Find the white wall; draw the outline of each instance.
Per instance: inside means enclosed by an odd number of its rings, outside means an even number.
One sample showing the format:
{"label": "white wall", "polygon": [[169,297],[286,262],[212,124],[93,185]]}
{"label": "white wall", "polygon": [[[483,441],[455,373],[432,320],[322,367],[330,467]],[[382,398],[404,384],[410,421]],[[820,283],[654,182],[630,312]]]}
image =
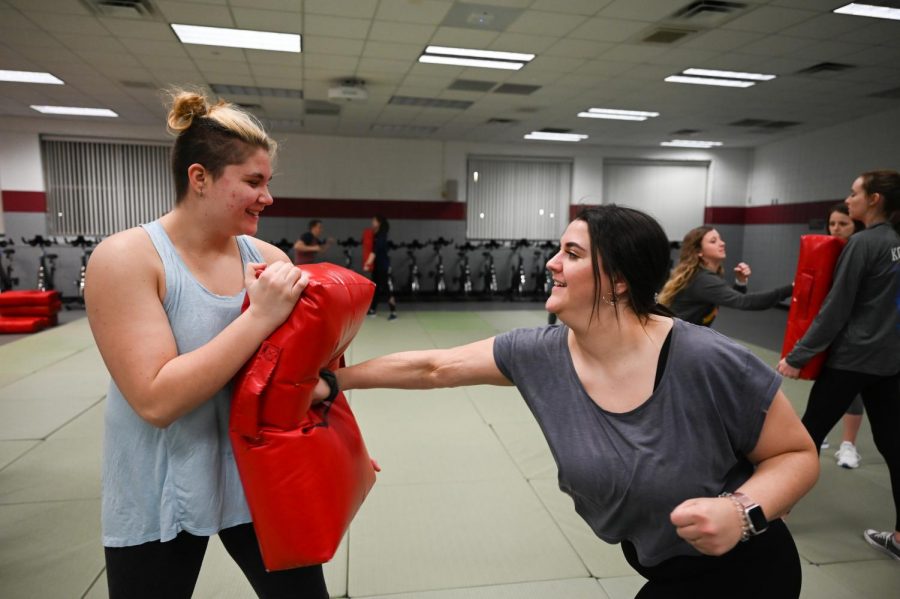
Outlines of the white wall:
{"label": "white wall", "polygon": [[752,166],[752,180],[750,186],[750,205],[766,205],[777,199],[779,203],[791,203],[843,199],[848,194],[854,178],[861,172],[881,168],[900,169],[900,108],[765,145],[756,149]]}

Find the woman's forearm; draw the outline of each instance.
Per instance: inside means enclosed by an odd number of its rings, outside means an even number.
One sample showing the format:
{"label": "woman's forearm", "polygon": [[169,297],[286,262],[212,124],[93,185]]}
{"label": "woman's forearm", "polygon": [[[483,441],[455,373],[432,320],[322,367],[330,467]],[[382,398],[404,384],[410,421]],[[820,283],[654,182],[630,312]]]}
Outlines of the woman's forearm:
{"label": "woman's forearm", "polygon": [[814,447],[806,449],[784,453],[767,459],[759,463],[752,477],[737,490],[745,494],[761,506],[768,520],[774,520],[789,512],[798,501],[814,486],[819,474],[819,459]]}
{"label": "woman's forearm", "polygon": [[430,389],[442,386],[440,378],[436,373],[440,370],[436,367],[438,354],[442,350],[427,350],[396,353],[378,357],[356,365],[336,370],[336,375],[339,388],[343,390],[379,388],[412,389]]}

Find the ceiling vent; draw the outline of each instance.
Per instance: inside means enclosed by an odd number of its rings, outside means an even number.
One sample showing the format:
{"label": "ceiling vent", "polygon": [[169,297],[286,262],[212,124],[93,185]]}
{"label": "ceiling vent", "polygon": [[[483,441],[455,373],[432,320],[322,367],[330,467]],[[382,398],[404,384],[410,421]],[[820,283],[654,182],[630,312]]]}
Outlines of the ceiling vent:
{"label": "ceiling vent", "polygon": [[119,18],[138,18],[143,19],[155,17],[156,11],[150,0],[84,0],[85,4],[95,13],[101,16]]}
{"label": "ceiling vent", "polygon": [[571,133],[573,129],[565,128],[544,128],[539,130],[540,132],[551,133]]}
{"label": "ceiling vent", "polygon": [[434,126],[414,125],[384,124],[380,124],[376,123],[371,125],[370,130],[374,132],[390,135],[410,135],[419,136],[430,135],[437,131],[438,127]]}
{"label": "ceiling vent", "polygon": [[261,87],[225,84],[210,84],[210,88],[214,93],[222,95],[229,95],[252,96],[303,99],[303,90],[280,88]]}
{"label": "ceiling vent", "polygon": [[498,82],[460,79],[456,79],[447,89],[450,90],[461,91],[484,92],[490,91]]}
{"label": "ceiling vent", "polygon": [[694,129],[682,129],[677,131],[672,132],[672,136],[687,136],[694,135],[698,134],[702,132],[702,130]]}
{"label": "ceiling vent", "polygon": [[891,99],[900,99],[900,87],[896,87],[898,88],[894,88],[874,93],[869,95],[869,97]]}
{"label": "ceiling vent", "polygon": [[729,126],[752,128],[757,128],[769,131],[786,129],[792,127],[802,124],[802,123],[794,121],[785,121],[748,118],[729,123]]}
{"label": "ceiling vent", "polygon": [[307,115],[330,116],[339,116],[341,111],[341,106],[333,103],[319,100],[306,100],[304,103],[304,113]]}
{"label": "ceiling vent", "polygon": [[128,80],[119,81],[122,86],[131,89],[142,89],[155,90],[159,87],[156,84],[148,82],[136,81]]}
{"label": "ceiling vent", "polygon": [[644,42],[662,44],[671,44],[681,40],[684,38],[697,32],[698,30],[669,28],[664,27],[656,30],[641,40]]}
{"label": "ceiling vent", "polygon": [[493,93],[497,93],[521,95],[529,95],[541,88],[541,86],[531,85],[505,83],[496,88]]}
{"label": "ceiling vent", "polygon": [[806,75],[822,73],[828,73],[841,72],[856,68],[856,66],[842,63],[826,62],[822,62],[796,72],[796,74],[802,75]]}
{"label": "ceiling vent", "polygon": [[747,4],[742,2],[734,2],[715,0],[697,0],[685,6],[673,14],[669,19],[677,21],[689,22],[694,26],[714,27],[734,18],[747,8]]}
{"label": "ceiling vent", "polygon": [[514,119],[495,117],[487,120],[485,124],[492,125],[501,125],[518,124],[520,121]]}
{"label": "ceiling vent", "polygon": [[403,96],[392,96],[388,103],[395,105],[409,106],[429,108],[439,108],[465,110],[473,104],[473,101],[454,100],[435,98],[430,98]]}
{"label": "ceiling vent", "polygon": [[762,126],[769,121],[761,119],[746,118],[735,122],[729,123],[729,126],[740,127],[757,127]]}

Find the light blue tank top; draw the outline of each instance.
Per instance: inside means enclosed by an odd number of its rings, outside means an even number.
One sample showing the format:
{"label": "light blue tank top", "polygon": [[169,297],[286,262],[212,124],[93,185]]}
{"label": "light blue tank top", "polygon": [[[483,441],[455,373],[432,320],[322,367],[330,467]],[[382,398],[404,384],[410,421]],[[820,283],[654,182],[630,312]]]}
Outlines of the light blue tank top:
{"label": "light blue tank top", "polygon": [[[155,540],[169,541],[182,531],[204,536],[216,534],[219,530],[251,521],[235,462],[228,433],[231,390],[229,385],[205,402],[164,429],[152,426],[137,415],[111,380],[106,402],[102,484],[102,522],[104,547],[132,546]],[[193,350],[209,342],[239,315],[245,292],[228,297],[211,293],[195,279],[182,260],[158,220],[142,226],[150,237],[162,261],[165,271],[166,293],[163,305],[176,341],[179,355]],[[264,261],[249,237],[241,236],[237,240],[243,263]]]}

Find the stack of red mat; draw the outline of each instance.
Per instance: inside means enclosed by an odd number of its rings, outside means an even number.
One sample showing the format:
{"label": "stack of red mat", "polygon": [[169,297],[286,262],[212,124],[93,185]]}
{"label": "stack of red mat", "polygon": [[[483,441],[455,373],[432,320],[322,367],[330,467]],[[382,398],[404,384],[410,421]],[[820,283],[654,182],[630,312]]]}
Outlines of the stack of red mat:
{"label": "stack of red mat", "polygon": [[33,333],[57,324],[57,315],[62,305],[61,299],[58,291],[46,291],[29,290],[25,291],[11,291],[0,293],[0,334],[7,333]]}

